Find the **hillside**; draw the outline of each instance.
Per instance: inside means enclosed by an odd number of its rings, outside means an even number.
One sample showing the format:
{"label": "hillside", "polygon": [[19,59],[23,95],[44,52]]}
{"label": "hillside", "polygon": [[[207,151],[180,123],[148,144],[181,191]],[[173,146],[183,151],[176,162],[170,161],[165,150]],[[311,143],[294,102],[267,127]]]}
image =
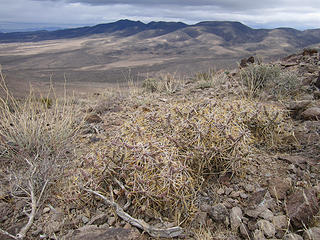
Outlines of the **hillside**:
{"label": "hillside", "polygon": [[169,73],[158,78],[146,77],[140,87],[129,81],[124,88],[113,87],[82,96],[72,97],[68,94],[61,98],[52,91],[47,95],[40,96],[33,92],[26,98],[15,99],[1,82],[0,112],[0,239],[35,239],[92,240],[96,239],[115,240],[181,239],[200,240],[253,239],[318,240],[320,235],[320,144],[320,57],[317,49],[307,49],[274,62],[264,63],[255,58],[244,59],[239,68],[194,72],[192,78],[185,79]]}

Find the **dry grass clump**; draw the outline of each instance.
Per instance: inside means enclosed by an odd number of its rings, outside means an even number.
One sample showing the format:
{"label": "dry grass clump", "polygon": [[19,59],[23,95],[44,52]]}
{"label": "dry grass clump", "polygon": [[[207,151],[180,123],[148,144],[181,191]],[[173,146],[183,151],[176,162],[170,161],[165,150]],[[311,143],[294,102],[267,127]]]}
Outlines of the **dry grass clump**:
{"label": "dry grass clump", "polygon": [[176,101],[169,104],[164,104],[154,111],[145,107],[132,115],[130,120],[125,123],[113,141],[113,145],[108,149],[111,153],[105,157],[106,168],[104,172],[108,175],[103,179],[110,185],[112,183],[119,188],[118,181],[122,182],[124,187],[118,191],[125,191],[127,198],[131,200],[137,213],[142,212],[152,217],[160,217],[178,224],[191,218],[196,209],[195,203],[197,193],[208,176],[229,172],[236,174],[243,171],[249,155],[255,148],[255,144],[263,144],[269,146],[276,147],[281,144],[281,139],[290,134],[287,130],[286,113],[278,108],[267,105],[259,111],[257,103],[244,99],[227,102],[217,101],[197,103],[187,100],[180,102]]}
{"label": "dry grass clump", "polygon": [[299,79],[298,74],[296,71],[284,70],[282,70],[279,76],[269,83],[266,89],[271,95],[275,96],[276,99],[280,99],[293,98],[297,96],[302,86],[301,79]]}
{"label": "dry grass clump", "polygon": [[57,99],[53,100],[49,96],[45,97],[38,97],[31,91],[29,96],[24,99],[18,100],[12,96],[6,87],[3,74],[1,74],[1,83],[0,87],[3,94],[0,98],[0,154],[2,159],[0,169],[6,176],[2,183],[8,185],[8,191],[12,197],[25,201],[27,205],[26,209],[29,217],[29,221],[18,237],[23,238],[30,227],[37,210],[45,198],[44,197],[48,192],[49,186],[63,174],[63,170],[68,166],[68,162],[72,156],[73,148],[73,141],[81,124],[76,123],[76,118],[77,110],[69,102],[66,97],[60,101]]}
{"label": "dry grass clump", "polygon": [[265,64],[250,64],[245,68],[241,69],[240,74],[240,82],[242,86],[245,95],[251,98],[260,97],[263,92],[268,94],[272,96],[277,99],[281,99],[285,98],[294,97],[299,89],[301,83],[296,72],[282,70],[279,65]]}
{"label": "dry grass clump", "polygon": [[201,75],[205,73],[200,73],[200,77],[198,74],[196,80],[197,80],[196,84],[196,88],[200,89],[213,88],[218,93],[216,94],[221,94],[225,93],[229,90],[230,90],[232,83],[225,72],[214,72],[212,71],[208,73],[210,75],[205,75],[203,76]]}
{"label": "dry grass clump", "polygon": [[246,95],[250,97],[257,97],[261,91],[262,90],[264,90],[268,83],[279,77],[281,71],[280,67],[276,65],[264,64],[250,64],[245,68],[241,69],[240,74],[240,81],[244,86],[246,89]]}
{"label": "dry grass clump", "polygon": [[180,89],[184,84],[184,80],[174,74],[164,74],[157,78],[147,78],[143,81],[142,86],[145,91],[150,92],[161,92],[170,93],[168,94],[174,93]]}

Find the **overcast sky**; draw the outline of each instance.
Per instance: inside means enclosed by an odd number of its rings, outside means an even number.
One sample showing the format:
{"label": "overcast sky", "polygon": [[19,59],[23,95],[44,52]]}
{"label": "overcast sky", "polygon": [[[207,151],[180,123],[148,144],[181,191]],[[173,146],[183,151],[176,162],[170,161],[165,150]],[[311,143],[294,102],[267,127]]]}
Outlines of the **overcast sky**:
{"label": "overcast sky", "polygon": [[258,28],[289,27],[300,29],[320,28],[320,4],[319,0],[183,0],[72,0],[0,0],[0,30],[21,29],[31,29],[35,27],[69,27],[89,25],[111,22],[122,19],[140,20],[144,22],[157,21],[180,21],[191,24],[202,21],[215,20],[222,20],[239,21],[251,27]]}

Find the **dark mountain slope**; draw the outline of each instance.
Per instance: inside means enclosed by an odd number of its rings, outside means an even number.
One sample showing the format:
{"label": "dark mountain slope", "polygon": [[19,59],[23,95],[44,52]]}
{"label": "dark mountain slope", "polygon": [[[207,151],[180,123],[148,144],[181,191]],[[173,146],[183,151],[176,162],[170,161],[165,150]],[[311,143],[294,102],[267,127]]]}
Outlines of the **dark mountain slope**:
{"label": "dark mountain slope", "polygon": [[230,46],[247,43],[259,43],[271,38],[279,39],[295,47],[299,48],[318,43],[320,42],[320,29],[317,29],[301,31],[290,28],[264,29],[253,29],[239,22],[223,21],[207,21],[198,23],[194,25],[190,25],[180,22],[151,22],[147,24],[138,21],[124,20],[120,20],[112,23],[100,24],[95,26],[51,31],[20,32],[10,33],[0,33],[0,43],[21,42],[34,42],[46,40],[66,39],[93,36],[94,35],[101,35],[122,37],[122,38],[136,35],[140,39],[151,38],[168,34],[177,31],[178,35],[184,34],[185,36],[179,40],[194,38],[198,38],[201,34],[213,34],[223,39],[222,46]]}

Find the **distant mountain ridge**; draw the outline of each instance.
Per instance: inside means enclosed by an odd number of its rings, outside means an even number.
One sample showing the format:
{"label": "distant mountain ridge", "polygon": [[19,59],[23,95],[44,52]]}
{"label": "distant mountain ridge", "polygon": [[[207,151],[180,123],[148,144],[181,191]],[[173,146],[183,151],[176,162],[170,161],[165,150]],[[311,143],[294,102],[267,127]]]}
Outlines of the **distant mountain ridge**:
{"label": "distant mountain ridge", "polygon": [[174,32],[179,31],[184,34],[188,38],[196,38],[203,34],[213,34],[223,39],[225,45],[239,44],[248,42],[253,43],[257,43],[261,42],[270,36],[274,36],[280,38],[285,38],[293,46],[299,48],[318,43],[320,42],[320,29],[316,29],[300,31],[295,29],[289,28],[263,29],[253,29],[239,22],[225,21],[210,21],[200,22],[194,25],[190,25],[180,22],[151,22],[146,24],[140,21],[120,20],[115,22],[103,24],[99,24],[91,27],[86,27],[74,28],[52,31],[17,32],[11,33],[0,33],[0,43],[21,42],[34,42],[48,40],[65,39],[85,37],[96,35],[103,35],[121,37],[129,37],[139,34],[139,38],[151,38],[168,34]]}
{"label": "distant mountain ridge", "polygon": [[97,34],[114,34],[120,37],[126,37],[137,34],[143,31],[150,30],[158,30],[160,35],[169,33],[179,29],[187,27],[189,25],[179,22],[151,22],[147,24],[143,23],[140,21],[120,20],[115,22],[103,24],[99,24],[91,27],[87,27],[73,28],[53,31],[49,31],[41,30],[43,31],[22,32],[4,33],[0,33],[0,43],[21,42],[31,42],[49,40],[64,39],[81,37],[85,37]]}

